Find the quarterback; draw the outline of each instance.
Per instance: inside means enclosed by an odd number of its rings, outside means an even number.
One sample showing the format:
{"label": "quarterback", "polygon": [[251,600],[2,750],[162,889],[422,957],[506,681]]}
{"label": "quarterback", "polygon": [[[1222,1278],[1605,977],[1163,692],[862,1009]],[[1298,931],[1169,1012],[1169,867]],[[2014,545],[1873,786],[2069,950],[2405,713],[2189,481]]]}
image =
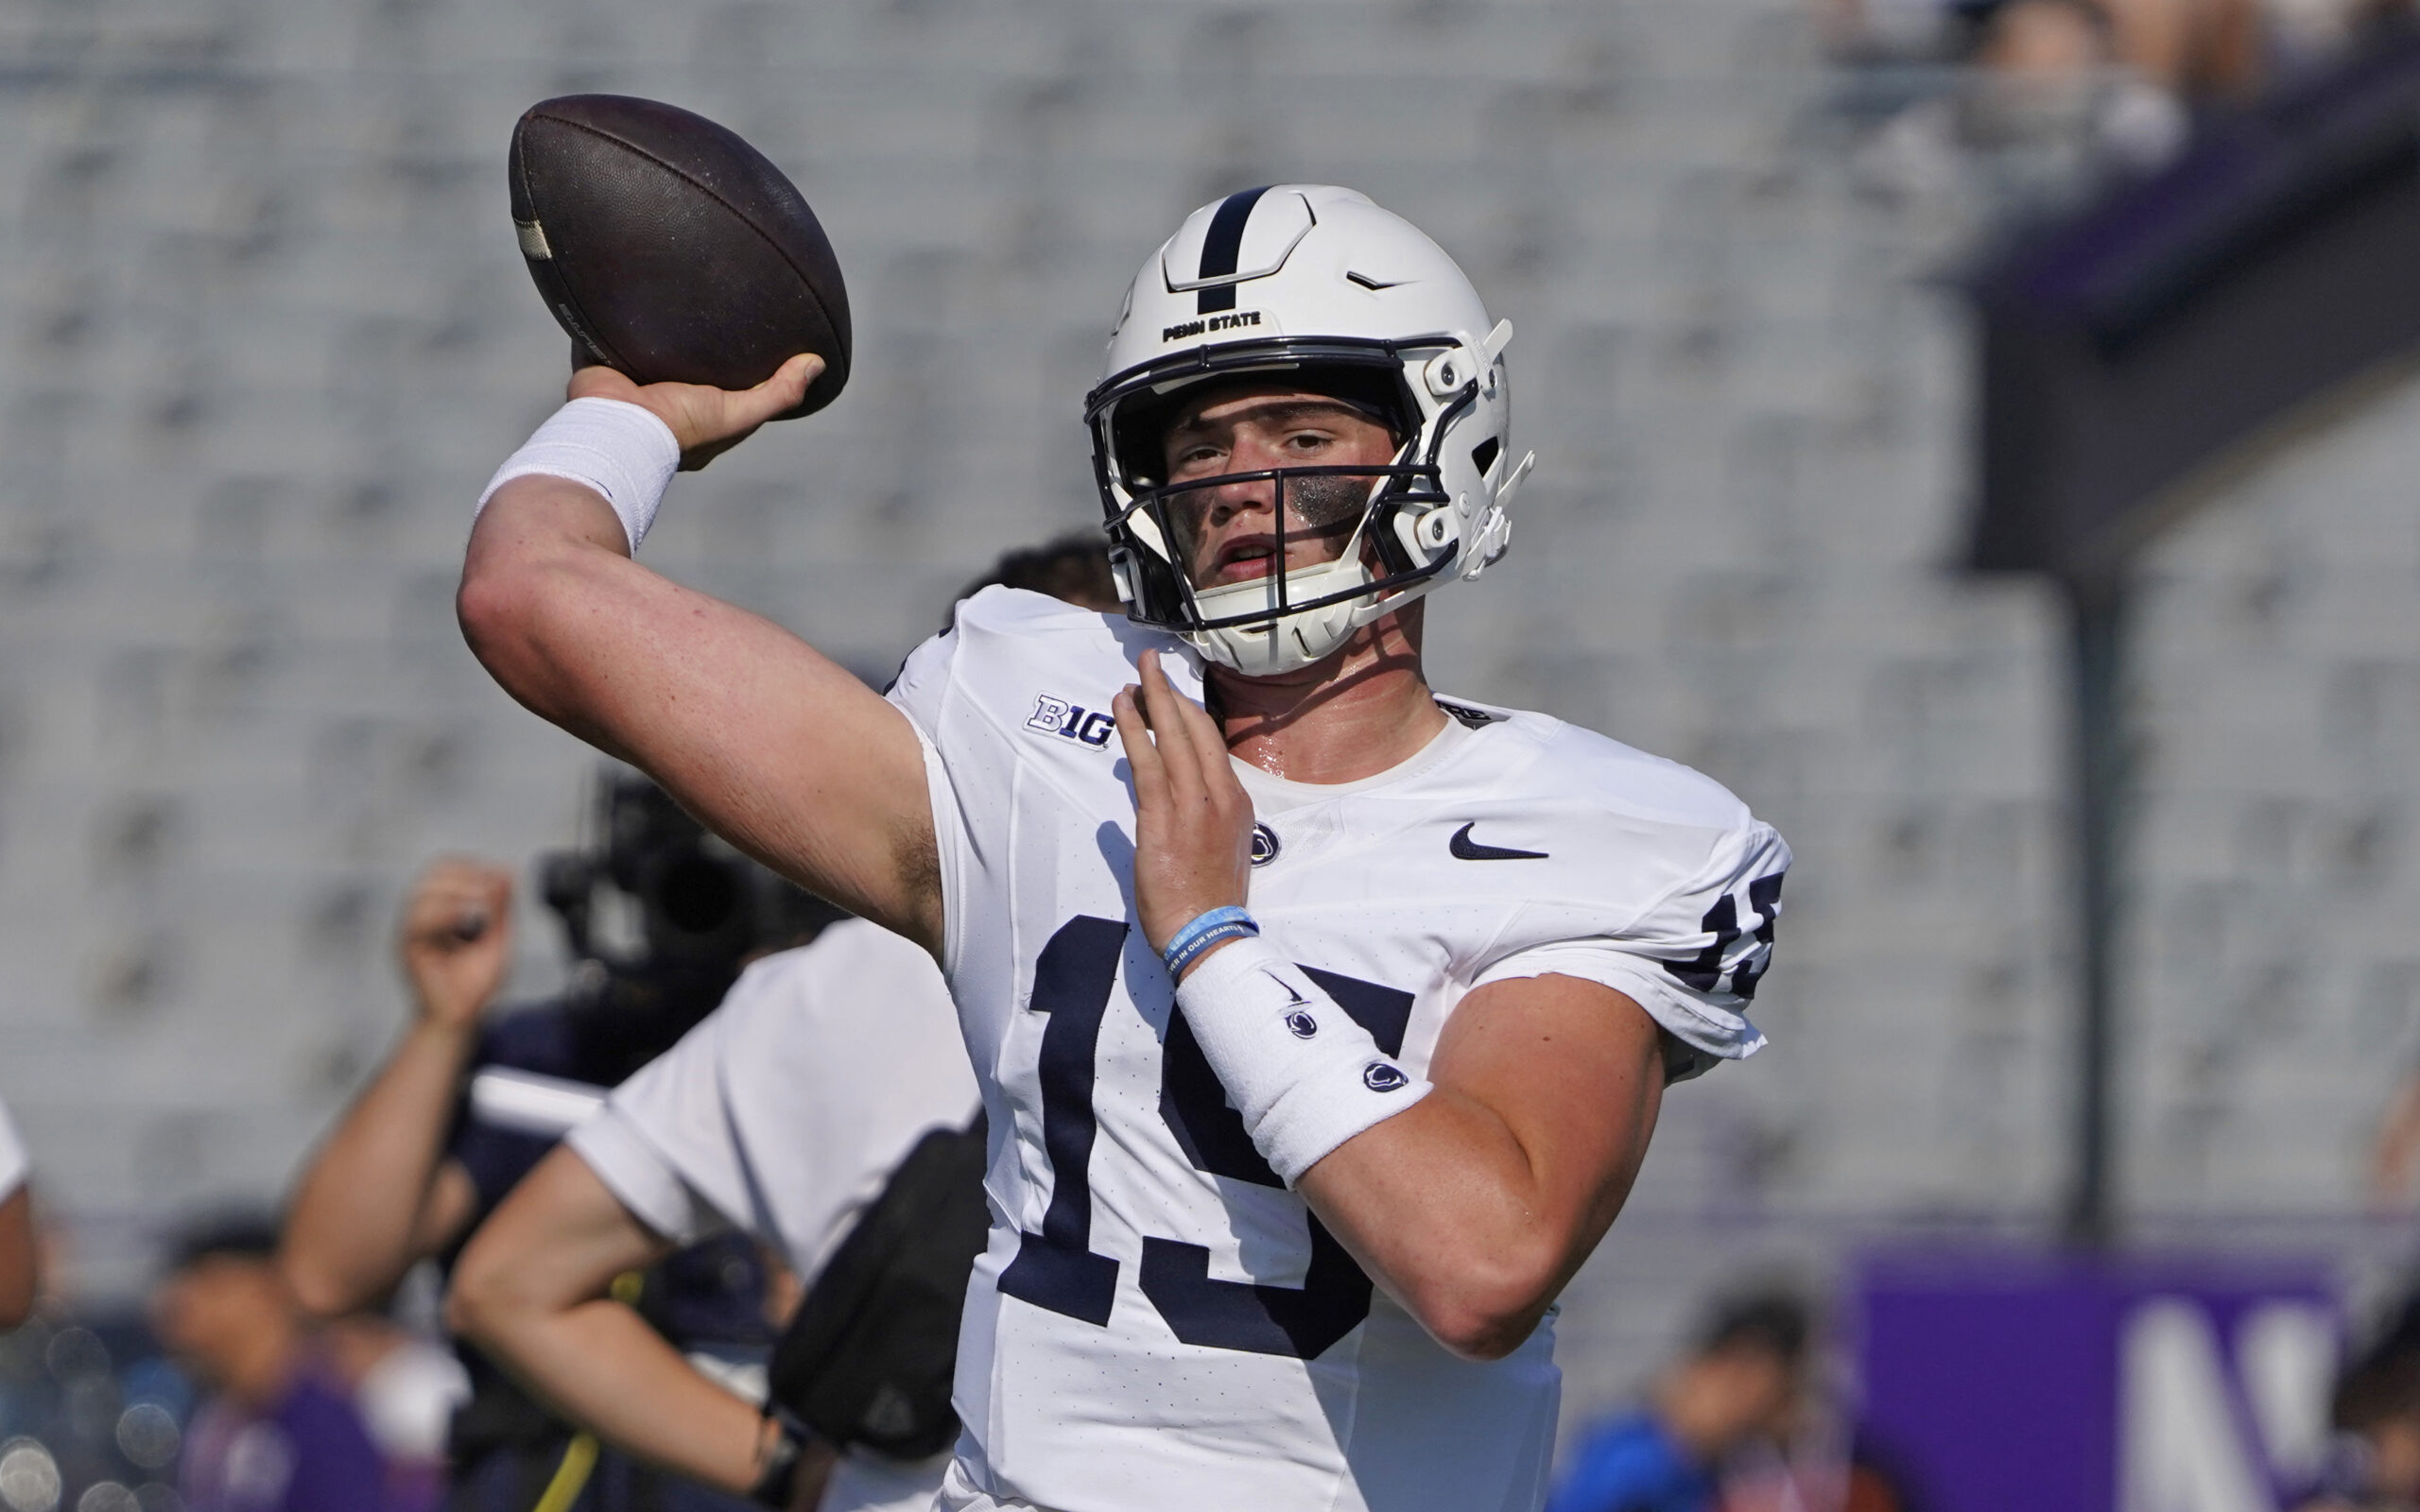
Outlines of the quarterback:
{"label": "quarterback", "polygon": [[472,536],[458,606],[470,644],[505,687],[534,711],[647,770],[725,836],[847,908],[925,945],[943,967],[988,1114],[993,1238],[970,1282],[956,1397],[966,1430],[938,1504],[950,1509],[1533,1509],[1542,1499],[1557,1412],[1552,1302],[1618,1212],[1646,1150],[1666,1084],[1762,1043],[1743,1013],[1769,959],[1788,848],[1727,792],[1695,773],[1547,717],[1434,695],[1422,673],[1425,594],[1479,574],[1505,550],[1522,460],[1509,449],[1508,323],[1492,323],[1461,269],[1419,231],[1348,189],[1281,184],[1203,206],[1147,263],[1129,293],[1086,414],[1126,618],[1097,615],[1010,589],[977,593],[880,697],[783,629],[647,572],[631,558],[679,461],[701,462],[795,404],[818,366],[805,356],[745,393],[576,373],[571,403],[498,472]]}

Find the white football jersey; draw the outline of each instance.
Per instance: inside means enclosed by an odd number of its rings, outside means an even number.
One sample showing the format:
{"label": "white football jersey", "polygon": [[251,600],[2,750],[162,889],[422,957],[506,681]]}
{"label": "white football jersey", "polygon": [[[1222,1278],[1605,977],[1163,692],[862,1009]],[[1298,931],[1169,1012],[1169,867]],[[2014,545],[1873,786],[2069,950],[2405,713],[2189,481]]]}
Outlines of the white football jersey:
{"label": "white football jersey", "polygon": [[[1198,665],[1172,637],[1027,593],[994,587],[962,603],[953,628],[911,655],[890,694],[925,742],[946,913],[944,966],[990,1116],[994,1230],[971,1285],[956,1391],[968,1434],[942,1505],[1029,1504],[1061,1512],[1350,1512],[1354,1508],[1527,1512],[1543,1500],[1560,1394],[1549,1322],[1507,1359],[1480,1365],[1453,1357],[1373,1283],[1259,1158],[1180,1015],[1164,967],[1131,919],[1132,799],[1108,709],[1145,649],[1160,649],[1181,692],[1199,696]],[[1634,997],[1684,1044],[1682,1071],[1749,1053],[1762,1041],[1740,1012],[1767,961],[1788,849],[1728,793],[1696,773],[1547,717],[1447,702],[1449,730],[1413,759],[1365,782],[1316,788],[1241,770],[1258,811],[1250,906],[1264,930],[1409,1071],[1424,1072],[1447,1015],[1478,984],[1558,971],[1604,982]]]}
{"label": "white football jersey", "polygon": [[[871,923],[844,919],[804,948],[773,954],[749,966],[714,1013],[613,1092],[602,1109],[571,1131],[566,1141],[625,1206],[661,1235],[686,1246],[732,1225],[777,1246],[799,1275],[812,1281],[918,1140],[934,1128],[965,1126],[979,1103],[946,986],[924,949]],[[857,1450],[835,1467],[821,1512],[922,1512],[930,1505],[948,1456],[910,1464]]]}

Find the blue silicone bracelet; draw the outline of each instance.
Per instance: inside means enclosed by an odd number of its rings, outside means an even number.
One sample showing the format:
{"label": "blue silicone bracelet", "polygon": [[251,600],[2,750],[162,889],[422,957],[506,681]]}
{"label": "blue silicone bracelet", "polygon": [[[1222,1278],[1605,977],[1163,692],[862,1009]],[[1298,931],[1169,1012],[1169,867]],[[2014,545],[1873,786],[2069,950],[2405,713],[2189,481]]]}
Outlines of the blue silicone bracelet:
{"label": "blue silicone bracelet", "polygon": [[1260,933],[1257,924],[1244,907],[1230,905],[1206,911],[1180,928],[1162,954],[1164,962],[1172,979],[1179,975],[1184,967],[1209,948],[1225,940]]}

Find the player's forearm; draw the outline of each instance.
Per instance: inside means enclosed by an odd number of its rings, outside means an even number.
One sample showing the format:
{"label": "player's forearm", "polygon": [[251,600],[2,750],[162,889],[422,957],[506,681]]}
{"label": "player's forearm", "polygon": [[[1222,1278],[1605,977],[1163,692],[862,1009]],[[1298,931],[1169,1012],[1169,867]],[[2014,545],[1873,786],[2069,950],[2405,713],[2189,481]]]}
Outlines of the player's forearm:
{"label": "player's forearm", "polygon": [[316,1313],[331,1315],[363,1306],[390,1289],[422,1255],[426,1219],[443,1153],[443,1140],[475,1037],[475,1027],[441,1024],[419,1019],[315,1156],[298,1186],[283,1233],[281,1263],[300,1302]]}
{"label": "player's forearm", "polygon": [[1297,1190],[1368,1273],[1445,1347],[1471,1359],[1498,1359],[1524,1342],[1617,1211],[1575,1206],[1541,1180],[1527,1153],[1499,1118],[1476,1100],[1441,1086],[1417,1105],[1347,1141],[1304,1175]]}
{"label": "player's forearm", "polygon": [[1651,1138],[1663,1090],[1660,1040],[1653,1023],[1634,1004],[1595,984],[1551,976],[1498,983],[1470,995],[1451,1019],[1429,1068],[1434,1089],[1422,1101],[1346,1141],[1301,1175],[1297,1189],[1368,1272],[1448,1348],[1476,1358],[1495,1358],[1518,1347],[1605,1233],[1625,1202]]}
{"label": "player's forearm", "polygon": [[22,1186],[0,1203],[0,1330],[13,1329],[27,1317],[38,1289],[37,1240],[32,1219],[29,1189]]}
{"label": "player's forearm", "polygon": [[757,1479],[761,1423],[756,1410],[702,1376],[632,1310],[615,1301],[597,1298],[558,1311],[545,1311],[503,1296],[455,1308],[456,1323],[502,1366],[567,1418],[625,1452],[725,1491],[744,1494]]}

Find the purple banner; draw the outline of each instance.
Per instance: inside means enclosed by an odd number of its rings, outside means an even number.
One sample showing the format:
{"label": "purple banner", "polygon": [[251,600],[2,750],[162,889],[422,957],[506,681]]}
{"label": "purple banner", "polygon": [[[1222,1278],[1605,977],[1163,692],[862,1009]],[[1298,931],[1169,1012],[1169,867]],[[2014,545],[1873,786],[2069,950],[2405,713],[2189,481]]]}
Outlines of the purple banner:
{"label": "purple banner", "polygon": [[2329,1272],[2320,1263],[2166,1258],[2094,1263],[2000,1252],[1879,1256],[1863,1265],[1858,1296],[1866,1429],[1876,1447],[1907,1471],[1936,1512],[2282,1512],[2321,1470],[2326,1448],[2325,1402],[2342,1341],[2339,1307]]}

